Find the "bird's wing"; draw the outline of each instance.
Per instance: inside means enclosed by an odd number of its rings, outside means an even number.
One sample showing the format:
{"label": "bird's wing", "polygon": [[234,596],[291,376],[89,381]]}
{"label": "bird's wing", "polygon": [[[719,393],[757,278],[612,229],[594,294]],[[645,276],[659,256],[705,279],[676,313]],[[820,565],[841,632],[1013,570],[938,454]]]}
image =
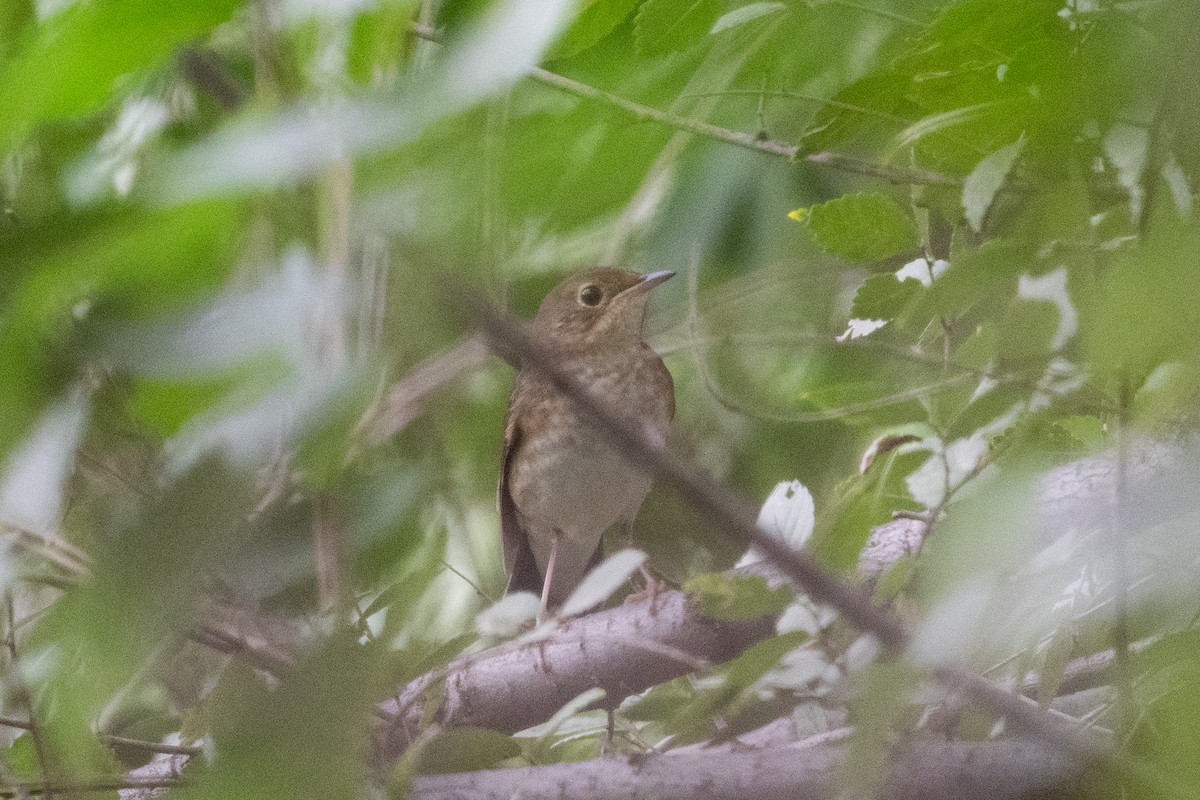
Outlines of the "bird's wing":
{"label": "bird's wing", "polygon": [[509,578],[506,592],[529,591],[537,594],[541,592],[543,581],[538,569],[525,531],[509,488],[509,474],[514,455],[521,445],[521,431],[515,420],[515,414],[510,414],[506,428],[498,490],[498,503],[505,568]]}
{"label": "bird's wing", "polygon": [[643,342],[648,362],[651,366],[654,377],[650,379],[650,383],[655,383],[666,389],[665,396],[669,401],[667,420],[673,420],[676,408],[675,401],[675,393],[673,377],[660,356],[653,349],[648,343]]}
{"label": "bird's wing", "polygon": [[669,410],[668,419],[673,420],[676,411],[674,381],[670,372],[661,359],[657,358],[657,369],[660,371],[664,385],[670,390],[666,393],[669,399]]}

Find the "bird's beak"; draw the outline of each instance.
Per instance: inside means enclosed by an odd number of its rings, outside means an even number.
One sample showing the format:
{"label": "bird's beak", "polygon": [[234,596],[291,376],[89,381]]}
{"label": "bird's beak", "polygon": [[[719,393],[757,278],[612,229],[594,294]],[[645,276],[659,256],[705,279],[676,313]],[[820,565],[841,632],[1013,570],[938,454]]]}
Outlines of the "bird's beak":
{"label": "bird's beak", "polygon": [[642,282],[639,286],[648,289],[665,282],[676,275],[675,271],[666,270],[659,271],[645,275]]}
{"label": "bird's beak", "polygon": [[642,294],[674,277],[676,273],[670,270],[663,270],[644,275],[642,281],[621,293],[638,294]]}

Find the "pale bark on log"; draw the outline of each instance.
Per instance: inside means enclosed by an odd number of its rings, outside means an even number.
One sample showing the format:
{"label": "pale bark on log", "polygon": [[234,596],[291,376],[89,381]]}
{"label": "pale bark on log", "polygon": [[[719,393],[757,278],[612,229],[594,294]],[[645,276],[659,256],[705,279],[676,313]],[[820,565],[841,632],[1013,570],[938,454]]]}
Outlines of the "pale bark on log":
{"label": "pale bark on log", "polygon": [[[844,747],[835,745],[809,748],[652,755],[640,758],[606,758],[587,762],[418,777],[413,786],[412,800],[511,800],[625,800],[629,798],[655,798],[659,800],[771,800],[789,798],[834,799],[843,780]],[[919,741],[892,753],[892,772],[875,796],[898,800],[1012,800],[1035,797],[1045,800],[1075,796],[1084,777],[1081,767],[1061,752],[1025,740],[974,742]]]}

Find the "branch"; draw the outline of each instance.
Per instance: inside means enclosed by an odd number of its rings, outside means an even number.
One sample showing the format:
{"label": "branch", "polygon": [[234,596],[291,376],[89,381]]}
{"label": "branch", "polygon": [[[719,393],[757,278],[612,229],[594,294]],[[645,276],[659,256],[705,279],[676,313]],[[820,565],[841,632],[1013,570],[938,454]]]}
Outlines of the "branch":
{"label": "branch", "polygon": [[377,446],[394,436],[421,413],[423,402],[428,395],[468,371],[485,363],[490,354],[482,341],[473,336],[446,352],[423,361],[388,389],[380,407],[370,409],[359,424],[369,445]]}
{"label": "branch", "polygon": [[[604,800],[651,796],[661,800],[690,800],[699,796],[711,800],[762,800],[766,798],[802,797],[812,800],[839,797],[837,788],[846,761],[844,748],[834,745],[799,749],[655,754],[635,759],[602,758],[587,762],[420,777],[413,782],[413,800],[438,800],[467,797],[477,800],[507,800],[512,797]],[[977,797],[1001,800],[1035,797],[1047,799],[1078,797],[1084,769],[1079,762],[1037,742],[1013,740],[966,743],[923,741],[913,743],[892,754],[893,770],[876,796],[897,800],[954,800]]]}
{"label": "branch", "polygon": [[[620,96],[541,68],[533,68],[527,75],[531,79],[582,98],[600,102],[631,114],[640,121],[648,120],[744,149],[795,161],[799,159],[815,165],[829,167],[840,171],[872,177],[896,184],[911,185],[918,184],[954,188],[961,187],[964,179],[929,170],[907,169],[874,163],[841,153],[823,152],[801,156],[801,146],[729,129],[701,121],[689,119],[626,99]],[[429,41],[441,43],[442,38],[433,27],[413,21],[410,27],[416,35]]]}
{"label": "branch", "polygon": [[649,601],[602,611],[563,623],[549,638],[537,642],[509,644],[458,659],[443,669],[414,680],[397,695],[379,706],[387,718],[376,731],[376,765],[390,764],[413,740],[431,719],[443,725],[483,727],[511,734],[546,720],[577,695],[597,686],[607,691],[606,705],[612,707],[631,694],[695,670],[699,662],[720,663],[729,660],[774,631],[773,620],[723,621],[700,616],[688,603],[682,591],[670,591],[659,595],[652,612]]}
{"label": "branch", "polygon": [[[498,354],[514,365],[535,370],[557,390],[568,396],[618,451],[631,461],[642,466],[726,534],[744,546],[753,545],[814,600],[834,607],[850,624],[874,636],[889,655],[901,655],[909,643],[909,634],[897,617],[875,606],[868,595],[822,570],[809,553],[794,550],[755,524],[756,510],[726,488],[676,458],[650,440],[643,429],[629,425],[592,390],[561,369],[551,353],[510,320],[476,297],[459,297],[457,304],[467,318],[474,320]],[[1088,759],[1107,760],[1111,755],[1080,731],[1069,728],[1031,701],[956,667],[945,666],[932,669],[933,676],[946,687],[963,692],[999,717],[1007,717],[1012,728]]]}

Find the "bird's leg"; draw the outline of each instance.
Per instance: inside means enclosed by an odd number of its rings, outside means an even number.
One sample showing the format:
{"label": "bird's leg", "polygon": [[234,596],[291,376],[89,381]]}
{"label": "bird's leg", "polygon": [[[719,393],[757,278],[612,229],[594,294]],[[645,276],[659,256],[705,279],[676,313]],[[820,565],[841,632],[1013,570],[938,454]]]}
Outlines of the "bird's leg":
{"label": "bird's leg", "polygon": [[[639,571],[645,583],[645,587],[626,598],[626,602],[636,602],[648,597],[650,601],[650,609],[653,616],[657,611],[657,597],[660,590],[659,582],[643,563],[639,567]],[[625,536],[625,547],[634,549],[634,527],[632,521],[624,521],[622,525]]]}
{"label": "bird's leg", "polygon": [[543,587],[539,612],[537,618],[537,624],[541,624],[546,617],[547,613],[550,588],[552,584],[554,569],[560,536],[559,531],[554,530],[552,534]]}

